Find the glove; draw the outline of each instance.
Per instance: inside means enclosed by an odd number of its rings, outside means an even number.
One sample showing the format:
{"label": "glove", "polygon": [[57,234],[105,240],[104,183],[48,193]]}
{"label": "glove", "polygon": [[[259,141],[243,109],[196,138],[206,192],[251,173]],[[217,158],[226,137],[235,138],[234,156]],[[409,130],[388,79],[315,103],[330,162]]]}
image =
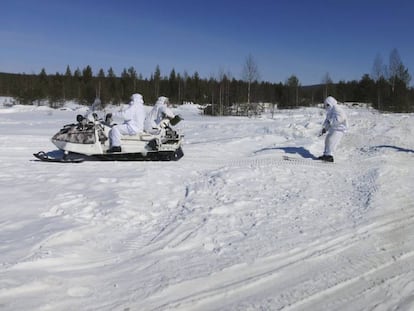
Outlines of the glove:
{"label": "glove", "polygon": [[158,127],[161,128],[167,128],[169,124],[169,120],[168,119],[164,119],[159,123]]}
{"label": "glove", "polygon": [[319,137],[324,135],[327,131],[325,128],[323,128],[318,136],[319,136]]}

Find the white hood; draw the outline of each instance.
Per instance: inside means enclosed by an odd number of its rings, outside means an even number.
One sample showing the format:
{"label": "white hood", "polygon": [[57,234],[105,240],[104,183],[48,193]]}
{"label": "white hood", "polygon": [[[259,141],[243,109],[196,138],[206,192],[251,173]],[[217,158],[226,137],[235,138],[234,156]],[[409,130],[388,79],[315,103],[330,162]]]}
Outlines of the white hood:
{"label": "white hood", "polygon": [[158,98],[156,104],[157,105],[165,105],[163,104],[167,105],[169,101],[170,100],[166,97],[162,96]]}
{"label": "white hood", "polygon": [[144,101],[143,100],[143,96],[141,94],[137,93],[136,93],[131,96],[131,100],[130,104],[136,104],[143,105]]}
{"label": "white hood", "polygon": [[337,105],[337,101],[334,97],[330,96],[329,96],[325,99],[324,103],[325,107],[325,109],[329,110],[336,106]]}
{"label": "white hood", "polygon": [[327,113],[323,126],[326,129],[332,130],[341,131],[345,132],[348,128],[348,122],[346,114],[342,108],[338,104],[336,99],[332,96],[328,96],[324,102]]}

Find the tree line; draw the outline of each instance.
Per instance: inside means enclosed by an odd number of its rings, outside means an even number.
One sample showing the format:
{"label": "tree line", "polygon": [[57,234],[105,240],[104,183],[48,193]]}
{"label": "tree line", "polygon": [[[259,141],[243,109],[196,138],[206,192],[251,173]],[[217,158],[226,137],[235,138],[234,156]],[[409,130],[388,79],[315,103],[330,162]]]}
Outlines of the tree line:
{"label": "tree line", "polygon": [[77,68],[73,73],[68,65],[65,73],[47,74],[45,68],[38,74],[22,74],[0,73],[0,95],[14,97],[20,104],[32,104],[38,101],[46,100],[54,107],[58,107],[68,100],[73,100],[90,105],[98,96],[104,105],[111,104],[116,105],[127,102],[131,95],[137,92],[143,95],[146,103],[153,104],[160,95],[167,96],[171,102],[178,104],[189,102],[208,105],[210,115],[226,115],[234,113],[234,106],[242,107],[241,114],[247,114],[260,108],[259,103],[268,103],[281,109],[303,106],[312,106],[322,102],[327,95],[335,96],[340,102],[359,102],[370,103],[373,107],[383,111],[406,112],[414,111],[414,89],[409,86],[411,77],[400,59],[398,51],[394,49],[390,56],[390,62],[388,66],[383,65],[381,57],[377,56],[374,62],[372,73],[363,75],[360,80],[332,82],[328,72],[319,85],[303,86],[294,74],[283,82],[275,83],[258,80],[258,69],[251,55],[247,58],[242,79],[236,79],[229,73],[220,73],[217,77],[201,78],[197,72],[191,75],[186,72],[181,74],[172,69],[169,75],[162,75],[158,64],[149,78],[145,78],[133,67],[125,68],[118,77],[110,67],[106,72],[101,68],[96,75],[89,65],[82,69]]}

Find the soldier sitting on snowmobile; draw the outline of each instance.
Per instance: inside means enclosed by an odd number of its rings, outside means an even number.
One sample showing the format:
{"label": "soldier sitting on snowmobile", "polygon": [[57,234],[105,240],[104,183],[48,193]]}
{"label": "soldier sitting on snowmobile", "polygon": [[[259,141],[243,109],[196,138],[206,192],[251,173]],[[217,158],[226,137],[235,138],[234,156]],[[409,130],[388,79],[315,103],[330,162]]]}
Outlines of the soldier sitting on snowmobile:
{"label": "soldier sitting on snowmobile", "polygon": [[97,112],[102,110],[102,104],[100,99],[99,98],[95,98],[95,99],[89,110],[85,116],[86,119],[90,122],[95,122],[98,118]]}
{"label": "soldier sitting on snowmobile", "polygon": [[162,120],[167,118],[171,120],[176,116],[174,114],[169,107],[170,106],[169,99],[166,97],[162,96],[158,98],[158,99],[152,110],[148,114],[145,119],[144,128],[145,132],[153,134],[158,133],[159,131]]}
{"label": "soldier sitting on snowmobile", "polygon": [[135,135],[143,130],[145,116],[144,103],[142,95],[137,93],[131,96],[131,100],[128,107],[120,112],[119,115],[121,117],[125,120],[123,124],[113,126],[109,133],[110,144],[111,148],[107,151],[110,153],[117,152],[121,152],[121,139],[122,135]]}
{"label": "soldier sitting on snowmobile", "polygon": [[325,141],[325,145],[324,154],[317,159],[330,162],[334,162],[333,154],[337,146],[348,128],[348,122],[347,117],[343,109],[341,109],[337,103],[337,101],[333,96],[329,96],[324,100],[324,105],[327,113],[320,136],[327,133]]}

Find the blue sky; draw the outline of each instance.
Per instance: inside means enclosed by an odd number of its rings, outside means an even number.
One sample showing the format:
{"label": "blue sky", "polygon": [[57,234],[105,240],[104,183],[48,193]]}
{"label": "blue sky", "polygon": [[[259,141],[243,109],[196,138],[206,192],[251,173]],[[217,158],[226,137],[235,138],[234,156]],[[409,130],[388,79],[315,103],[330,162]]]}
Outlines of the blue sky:
{"label": "blue sky", "polygon": [[259,70],[261,81],[284,82],[292,75],[296,75],[302,85],[320,83],[327,72],[334,82],[358,80],[366,73],[370,74],[376,56],[380,55],[386,65],[392,48],[397,48],[404,65],[414,74],[414,5],[412,1],[398,0],[296,1],[258,0],[254,1],[206,0],[92,0],[3,0],[0,27],[0,72],[39,73],[43,67],[47,73],[65,72],[67,65],[73,70],[91,65],[95,75],[101,67],[106,72],[111,66],[118,76],[124,68],[133,67],[145,77],[150,77],[158,64],[163,76],[168,76],[172,69],[181,74],[186,72],[190,75],[197,71],[202,78],[218,77],[224,73],[241,80],[243,67],[249,54],[253,56]]}

